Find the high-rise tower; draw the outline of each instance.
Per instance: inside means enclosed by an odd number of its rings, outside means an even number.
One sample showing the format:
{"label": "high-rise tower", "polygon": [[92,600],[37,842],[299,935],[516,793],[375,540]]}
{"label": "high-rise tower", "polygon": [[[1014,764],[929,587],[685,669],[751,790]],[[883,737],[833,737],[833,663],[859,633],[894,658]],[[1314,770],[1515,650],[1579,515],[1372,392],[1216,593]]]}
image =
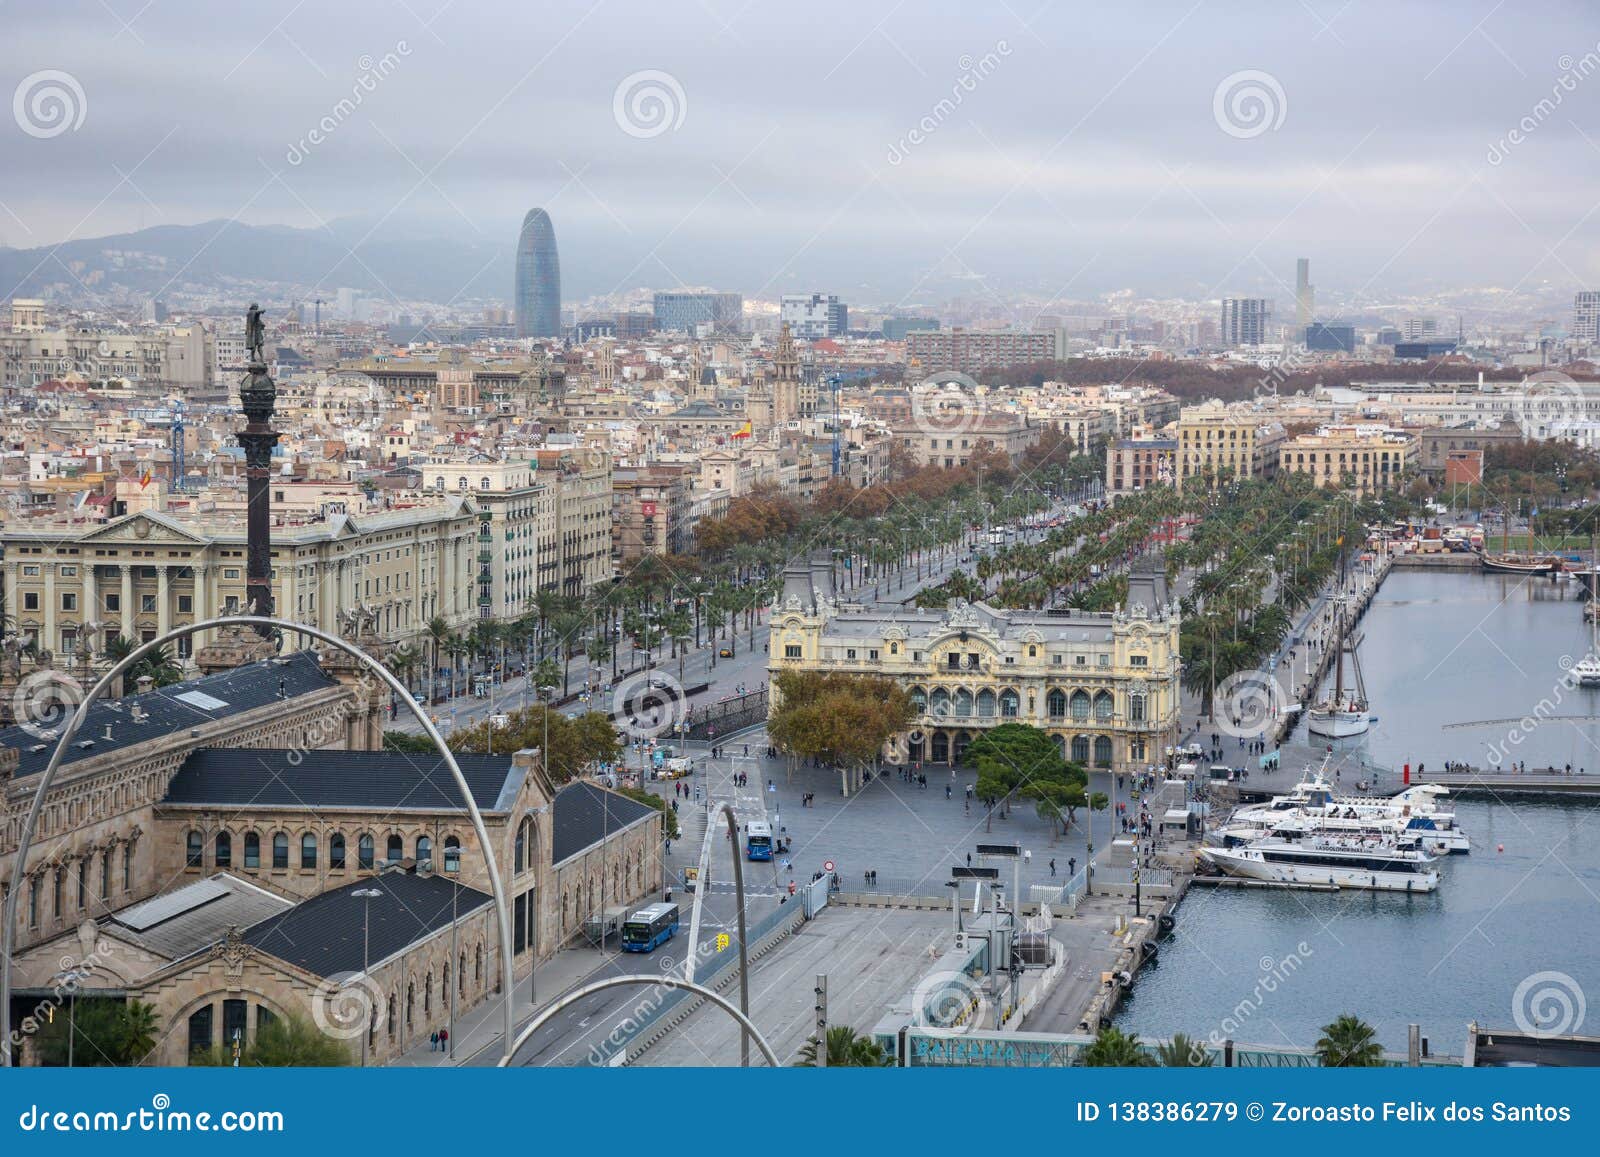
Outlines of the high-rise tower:
{"label": "high-rise tower", "polygon": [[1315,310],[1315,290],[1310,281],[1309,268],[1309,259],[1300,257],[1297,261],[1296,292],[1296,322],[1299,332],[1295,335],[1297,340],[1304,340],[1304,330],[1313,321]]}
{"label": "high-rise tower", "polygon": [[543,208],[528,211],[522,226],[517,249],[515,294],[516,332],[519,337],[560,337],[560,268],[556,241],[551,220]]}

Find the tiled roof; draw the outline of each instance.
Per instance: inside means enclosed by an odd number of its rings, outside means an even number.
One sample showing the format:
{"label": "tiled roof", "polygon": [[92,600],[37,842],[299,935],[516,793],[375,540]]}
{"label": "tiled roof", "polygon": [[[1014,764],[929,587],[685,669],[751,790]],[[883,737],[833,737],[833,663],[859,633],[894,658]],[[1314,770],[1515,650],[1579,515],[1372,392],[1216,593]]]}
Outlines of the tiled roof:
{"label": "tiled roof", "polygon": [[552,847],[552,862],[557,865],[600,841],[608,833],[616,833],[646,817],[656,815],[655,809],[586,781],[575,781],[558,792],[554,799]]}
{"label": "tiled roof", "polygon": [[[306,809],[342,807],[387,811],[418,809],[434,811],[465,808],[448,766],[439,755],[388,751],[298,750],[263,748],[208,748],[194,751],[180,767],[169,786],[164,803],[214,806]],[[481,810],[502,810],[510,806],[525,773],[509,756],[455,755]]]}
{"label": "tiled roof", "polygon": [[[174,684],[117,700],[98,700],[90,707],[85,722],[63,759],[63,765],[128,748],[270,704],[336,686],[336,682],[323,671],[312,652],[305,651],[278,658],[255,662],[227,672]],[[51,718],[52,728],[37,723],[0,729],[0,745],[17,749],[20,755],[16,778],[44,771],[67,717]],[[137,706],[142,719],[135,723],[133,707]]]}

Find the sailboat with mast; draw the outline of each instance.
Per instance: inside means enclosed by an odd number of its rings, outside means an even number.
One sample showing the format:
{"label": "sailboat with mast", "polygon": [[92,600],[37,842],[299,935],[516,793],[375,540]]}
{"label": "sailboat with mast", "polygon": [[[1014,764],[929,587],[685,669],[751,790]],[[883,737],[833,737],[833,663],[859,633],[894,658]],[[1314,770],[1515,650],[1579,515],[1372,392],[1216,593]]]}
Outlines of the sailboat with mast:
{"label": "sailboat with mast", "polygon": [[1482,570],[1494,573],[1530,575],[1552,574],[1561,567],[1560,560],[1552,557],[1538,557],[1535,553],[1535,545],[1532,512],[1528,520],[1528,541],[1526,553],[1514,553],[1510,551],[1509,536],[1510,514],[1509,510],[1502,514],[1502,538],[1501,551],[1498,555],[1482,554],[1481,559]]}
{"label": "sailboat with mast", "polygon": [[1591,688],[1600,687],[1600,555],[1596,555],[1594,537],[1592,534],[1590,548],[1591,568],[1588,576],[1589,592],[1586,617],[1589,621],[1591,629],[1591,643],[1588,653],[1571,668],[1572,681],[1578,686]]}
{"label": "sailboat with mast", "polygon": [[[1338,604],[1334,685],[1331,694],[1313,706],[1307,713],[1308,732],[1327,738],[1345,738],[1367,733],[1374,719],[1370,712],[1359,660],[1347,631],[1348,603],[1342,596]],[[1345,676],[1345,661],[1348,653],[1353,679],[1347,686]],[[1341,555],[1340,590],[1345,587],[1345,556]]]}

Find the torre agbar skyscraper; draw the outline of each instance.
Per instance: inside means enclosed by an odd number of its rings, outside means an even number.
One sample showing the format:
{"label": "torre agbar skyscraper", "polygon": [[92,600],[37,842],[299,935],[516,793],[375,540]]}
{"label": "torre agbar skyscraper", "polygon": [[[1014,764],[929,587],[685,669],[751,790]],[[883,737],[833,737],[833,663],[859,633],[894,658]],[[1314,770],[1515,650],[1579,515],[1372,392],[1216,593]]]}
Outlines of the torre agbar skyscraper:
{"label": "torre agbar skyscraper", "polygon": [[523,223],[517,249],[515,296],[516,330],[519,337],[558,337],[560,333],[560,267],[556,241],[550,217],[543,208],[528,211]]}

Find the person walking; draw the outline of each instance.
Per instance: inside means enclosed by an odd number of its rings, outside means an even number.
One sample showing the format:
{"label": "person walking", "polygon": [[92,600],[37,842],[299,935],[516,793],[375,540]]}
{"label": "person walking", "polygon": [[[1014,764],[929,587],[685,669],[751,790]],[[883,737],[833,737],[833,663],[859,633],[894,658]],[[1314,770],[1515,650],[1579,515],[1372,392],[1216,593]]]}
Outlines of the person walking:
{"label": "person walking", "polygon": [[1051,858],[1048,862],[1049,873],[1052,878],[1056,875],[1056,862],[1054,858]]}

